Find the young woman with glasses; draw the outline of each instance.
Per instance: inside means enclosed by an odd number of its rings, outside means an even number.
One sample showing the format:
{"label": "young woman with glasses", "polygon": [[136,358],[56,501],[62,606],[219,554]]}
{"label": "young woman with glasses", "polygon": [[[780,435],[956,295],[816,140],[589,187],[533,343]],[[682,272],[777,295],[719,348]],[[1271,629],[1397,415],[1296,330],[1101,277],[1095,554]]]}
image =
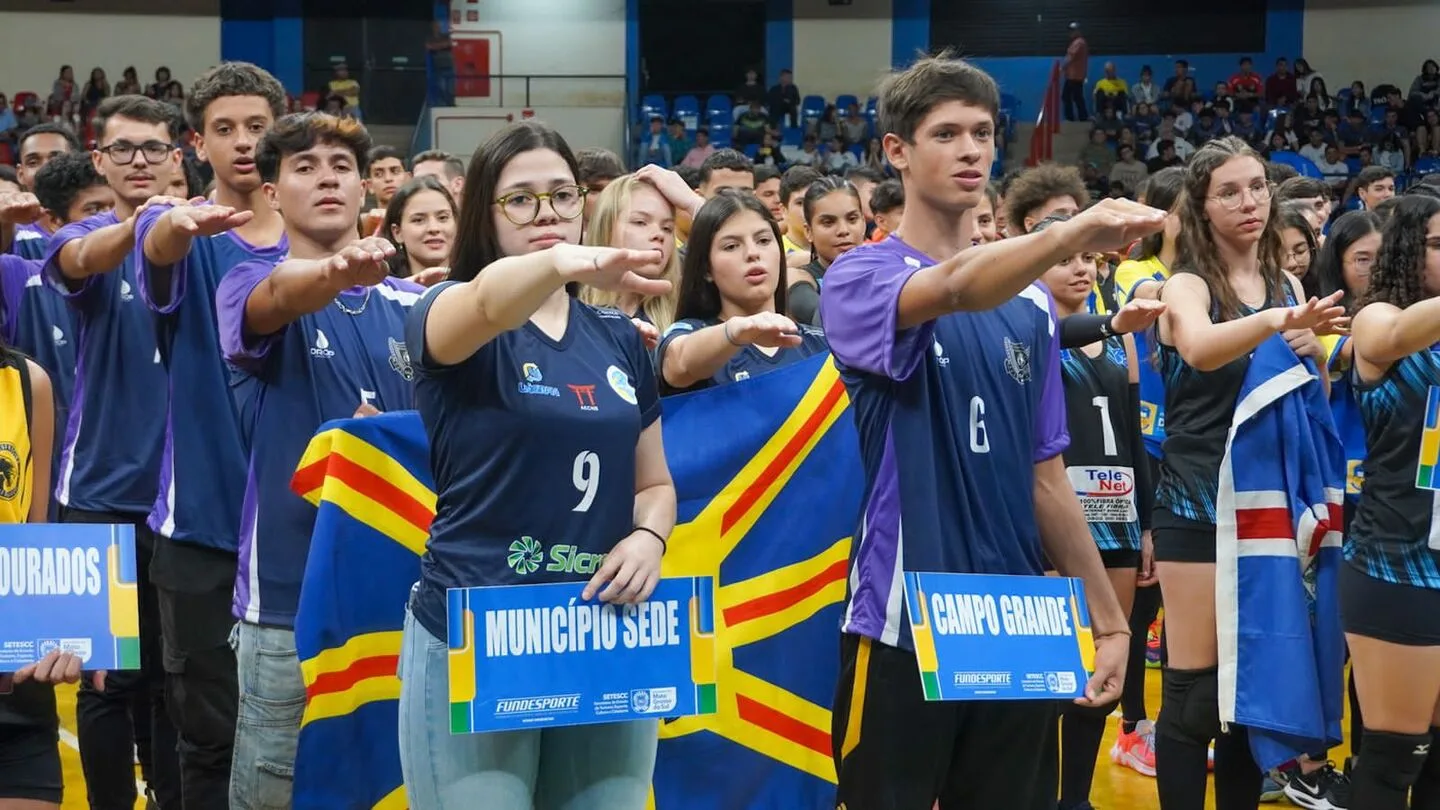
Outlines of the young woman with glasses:
{"label": "young woman with glasses", "polygon": [[1264,164],[1245,142],[1228,136],[1205,144],[1188,163],[1180,207],[1181,226],[1174,272],[1160,292],[1167,309],[1159,323],[1159,365],[1166,382],[1166,435],[1153,524],[1154,554],[1165,606],[1168,661],[1163,671],[1164,697],[1157,725],[1157,786],[1163,810],[1199,810],[1205,806],[1208,748],[1215,741],[1216,810],[1253,810],[1259,799],[1262,776],[1251,755],[1245,728],[1234,725],[1223,734],[1219,723],[1216,604],[1217,502],[1222,458],[1252,350],[1279,332],[1299,355],[1323,364],[1323,351],[1312,330],[1327,331],[1342,315],[1338,296],[1304,301],[1298,281],[1281,270],[1281,241]]}
{"label": "young woman with glasses", "polygon": [[[628,314],[584,305],[566,292],[571,282],[647,296],[665,294],[670,283],[658,279],[662,252],[580,245],[586,190],[577,183],[577,160],[562,137],[544,124],[526,120],[501,129],[476,151],[470,163],[449,280],[431,289],[410,314],[406,340],[417,375],[416,403],[429,437],[438,508],[406,619],[401,659],[400,733],[402,766],[410,806],[443,810],[483,806],[496,810],[540,808],[642,810],[648,797],[659,731],[654,720],[462,735],[450,734],[447,592],[449,588],[547,582],[574,583],[575,598],[625,604],[645,601],[658,581],[662,554],[676,517],[676,497],[662,445],[658,391],[648,353]],[[513,544],[524,536],[545,548],[566,545],[569,563],[520,574],[506,562]]]}

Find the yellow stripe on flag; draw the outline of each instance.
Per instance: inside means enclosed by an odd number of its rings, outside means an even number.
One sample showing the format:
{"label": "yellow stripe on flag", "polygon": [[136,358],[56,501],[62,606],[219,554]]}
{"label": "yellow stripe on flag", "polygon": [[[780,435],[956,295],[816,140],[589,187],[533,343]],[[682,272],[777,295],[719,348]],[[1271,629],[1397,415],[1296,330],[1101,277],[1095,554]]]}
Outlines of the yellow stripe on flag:
{"label": "yellow stripe on flag", "polygon": [[302,676],[308,690],[322,674],[344,672],[357,662],[365,659],[388,656],[395,656],[400,653],[403,635],[402,631],[388,631],[358,635],[352,638],[340,647],[323,650],[315,656],[301,662]]}

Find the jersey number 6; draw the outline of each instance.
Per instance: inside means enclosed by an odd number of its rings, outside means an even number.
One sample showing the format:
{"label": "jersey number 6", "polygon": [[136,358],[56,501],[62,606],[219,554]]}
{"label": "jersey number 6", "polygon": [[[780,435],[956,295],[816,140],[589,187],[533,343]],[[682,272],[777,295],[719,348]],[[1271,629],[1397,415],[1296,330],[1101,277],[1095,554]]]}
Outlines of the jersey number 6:
{"label": "jersey number 6", "polygon": [[582,451],[575,458],[573,463],[572,480],[574,487],[582,493],[581,501],[571,510],[577,512],[585,512],[589,510],[596,496],[600,479],[600,461],[598,455],[592,451]]}

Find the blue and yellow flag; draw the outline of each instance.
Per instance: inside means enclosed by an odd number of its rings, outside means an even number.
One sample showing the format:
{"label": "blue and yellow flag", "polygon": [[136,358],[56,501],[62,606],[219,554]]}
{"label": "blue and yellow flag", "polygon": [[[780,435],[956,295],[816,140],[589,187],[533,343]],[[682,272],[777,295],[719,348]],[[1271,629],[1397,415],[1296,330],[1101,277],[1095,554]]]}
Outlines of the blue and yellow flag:
{"label": "blue and yellow flag", "polygon": [[[717,713],[663,723],[652,802],[657,810],[740,808],[760,810],[823,810],[834,806],[834,775],[830,751],[830,707],[838,670],[838,631],[851,534],[859,511],[863,479],[856,437],[843,385],[827,355],[738,384],[664,400],[664,438],[679,497],[680,520],[666,557],[664,574],[716,576]],[[396,663],[405,606],[435,506],[425,436],[414,412],[328,423],[311,443],[292,486],[319,509],[295,631],[309,697],[296,762],[296,808],[405,807],[398,755]]]}

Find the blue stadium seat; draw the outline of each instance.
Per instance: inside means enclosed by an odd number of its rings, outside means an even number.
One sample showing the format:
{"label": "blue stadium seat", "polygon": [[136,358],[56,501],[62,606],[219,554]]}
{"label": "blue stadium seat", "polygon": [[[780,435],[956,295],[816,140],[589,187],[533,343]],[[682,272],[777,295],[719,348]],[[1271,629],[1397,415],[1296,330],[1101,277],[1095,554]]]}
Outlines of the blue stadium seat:
{"label": "blue stadium seat", "polygon": [[711,144],[717,148],[727,148],[731,146],[731,129],[729,125],[719,125],[712,123],[709,128],[710,138]]}
{"label": "blue stadium seat", "polygon": [[1344,161],[1351,175],[1358,174],[1362,168],[1360,160],[1358,157],[1347,157]]}
{"label": "blue stadium seat", "polygon": [[1372,125],[1378,125],[1383,123],[1385,117],[1386,105],[1381,104],[1372,106],[1369,121]]}
{"label": "blue stadium seat", "polygon": [[716,114],[721,113],[727,116],[731,115],[733,111],[733,104],[730,97],[722,94],[713,94],[707,99],[705,109],[706,118],[713,118]]}
{"label": "blue stadium seat", "polygon": [[727,129],[734,124],[732,113],[728,108],[723,110],[712,110],[707,117],[707,122],[711,127],[718,126],[725,126]]}
{"label": "blue stadium seat", "polygon": [[643,97],[641,101],[641,111],[643,120],[647,120],[653,116],[657,115],[668,120],[668,106],[663,96],[656,94],[651,94]]}
{"label": "blue stadium seat", "polygon": [[801,146],[803,142],[803,129],[799,127],[787,127],[782,132],[782,137],[781,142],[783,146]]}
{"label": "blue stadium seat", "polygon": [[851,104],[859,105],[859,99],[854,95],[846,94],[837,96],[835,103],[838,112],[845,113]]}
{"label": "blue stadium seat", "polygon": [[681,121],[685,129],[692,132],[699,126],[700,116],[699,100],[694,95],[682,95],[675,99],[673,114]]}
{"label": "blue stadium seat", "polygon": [[801,104],[801,119],[805,121],[818,120],[823,114],[827,103],[823,97],[816,95],[810,95],[803,97]]}
{"label": "blue stadium seat", "polygon": [[1314,178],[1322,178],[1323,174],[1313,161],[1295,152],[1287,151],[1277,151],[1271,153],[1269,161],[1290,166],[1302,176]]}
{"label": "blue stadium seat", "polygon": [[744,146],[743,152],[749,159],[753,160],[758,156],[759,146],[758,144],[751,143]]}
{"label": "blue stadium seat", "polygon": [[1415,161],[1411,171],[1415,175],[1420,176],[1440,172],[1440,158],[1434,157],[1422,157]]}
{"label": "blue stadium seat", "polygon": [[856,157],[857,162],[863,162],[864,156],[864,144],[852,144],[847,150]]}

